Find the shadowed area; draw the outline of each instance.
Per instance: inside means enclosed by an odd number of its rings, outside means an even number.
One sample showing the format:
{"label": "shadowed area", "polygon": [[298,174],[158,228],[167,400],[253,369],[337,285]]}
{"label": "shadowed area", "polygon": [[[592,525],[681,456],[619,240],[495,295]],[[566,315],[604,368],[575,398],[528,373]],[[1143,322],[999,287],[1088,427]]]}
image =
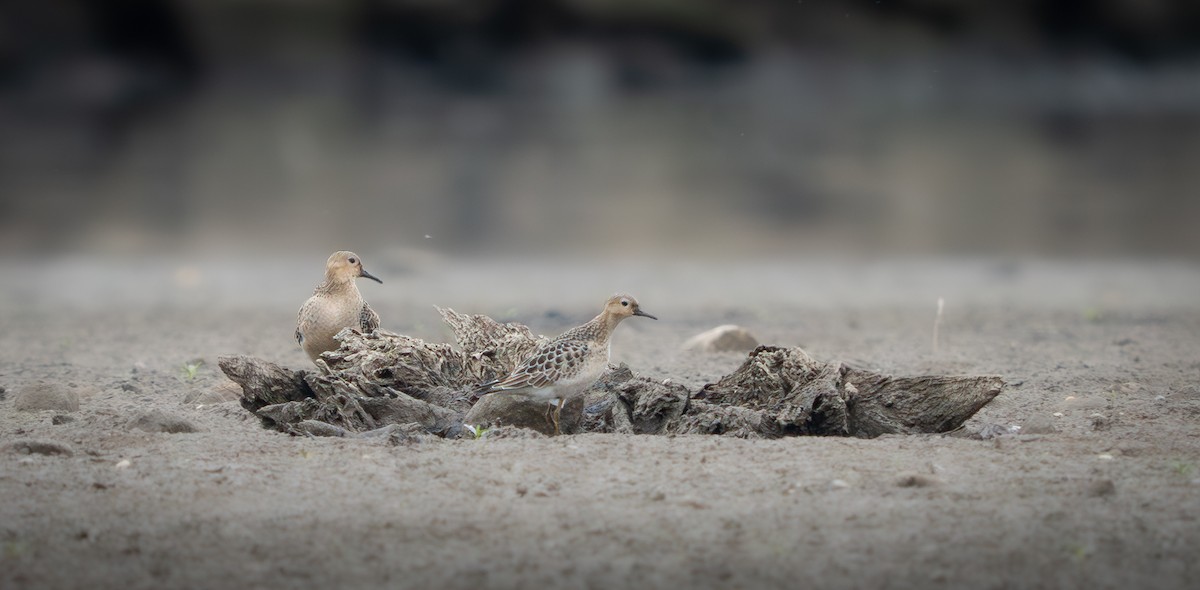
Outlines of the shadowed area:
{"label": "shadowed area", "polygon": [[881,253],[1195,257],[1199,251],[1196,153],[1200,153],[1200,11],[1185,2],[1013,2],[998,6],[964,6],[943,0],[746,2],[664,0],[614,3],[583,0],[224,2],[126,0],[108,3],[53,0],[1,9],[10,32],[0,50],[0,242],[5,251],[197,252],[246,248],[323,253],[351,244],[364,252],[397,245],[463,254],[596,251],[749,254],[764,248],[873,256]]}

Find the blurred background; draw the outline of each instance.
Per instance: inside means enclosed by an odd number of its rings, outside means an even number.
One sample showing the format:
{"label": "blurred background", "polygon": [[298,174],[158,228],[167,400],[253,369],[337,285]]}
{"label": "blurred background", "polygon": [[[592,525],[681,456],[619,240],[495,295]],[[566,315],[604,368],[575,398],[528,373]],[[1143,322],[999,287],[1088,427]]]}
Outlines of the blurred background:
{"label": "blurred background", "polygon": [[0,251],[7,255],[83,252],[111,255],[259,252],[325,255],[336,248],[433,250],[453,255],[609,253],[669,257],[963,256],[1200,259],[1200,3],[1183,0],[1087,0],[980,2],[935,0],[42,0],[4,3],[0,10]]}

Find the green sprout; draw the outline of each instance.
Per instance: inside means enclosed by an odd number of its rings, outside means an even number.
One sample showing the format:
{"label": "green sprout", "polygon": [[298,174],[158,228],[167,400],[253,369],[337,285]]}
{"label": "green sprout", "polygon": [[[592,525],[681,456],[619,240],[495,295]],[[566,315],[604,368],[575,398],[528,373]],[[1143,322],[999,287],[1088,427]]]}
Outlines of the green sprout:
{"label": "green sprout", "polygon": [[1176,460],[1170,463],[1170,467],[1173,472],[1182,477],[1189,477],[1195,471],[1195,467],[1193,464],[1183,460]]}
{"label": "green sprout", "polygon": [[198,374],[199,369],[203,364],[203,360],[196,360],[191,362],[188,362],[182,365],[180,371],[182,380],[190,382],[195,380]]}
{"label": "green sprout", "polygon": [[489,429],[484,427],[478,427],[473,425],[463,424],[464,428],[472,435],[473,439],[477,440],[483,437]]}
{"label": "green sprout", "polygon": [[1075,545],[1070,545],[1066,548],[1071,559],[1077,562],[1082,562],[1087,560],[1091,555],[1091,550],[1086,546],[1082,544],[1073,544]]}
{"label": "green sprout", "polygon": [[20,558],[29,551],[29,544],[24,541],[11,541],[3,544],[3,550],[0,554],[3,558]]}

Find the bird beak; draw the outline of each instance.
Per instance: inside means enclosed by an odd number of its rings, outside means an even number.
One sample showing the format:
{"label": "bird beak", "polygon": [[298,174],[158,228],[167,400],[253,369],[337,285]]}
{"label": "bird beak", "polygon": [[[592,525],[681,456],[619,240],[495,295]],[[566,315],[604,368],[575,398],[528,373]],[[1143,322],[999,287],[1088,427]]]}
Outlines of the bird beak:
{"label": "bird beak", "polygon": [[360,273],[358,276],[372,280],[382,284],[382,280],[371,274],[364,269],[360,268]]}
{"label": "bird beak", "polygon": [[659,319],[655,316],[650,314],[643,311],[639,308],[633,312],[633,315],[645,317],[656,320]]}

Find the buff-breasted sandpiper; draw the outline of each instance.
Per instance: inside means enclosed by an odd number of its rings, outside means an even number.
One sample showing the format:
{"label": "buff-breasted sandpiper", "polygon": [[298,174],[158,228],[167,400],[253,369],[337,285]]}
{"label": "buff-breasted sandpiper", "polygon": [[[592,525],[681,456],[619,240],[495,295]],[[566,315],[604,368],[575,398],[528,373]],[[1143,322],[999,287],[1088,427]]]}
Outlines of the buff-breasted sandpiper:
{"label": "buff-breasted sandpiper", "polygon": [[338,349],[338,344],[333,337],[343,328],[350,327],[366,332],[374,330],[379,326],[379,315],[364,301],[355,281],[357,277],[364,277],[380,283],[383,282],[363,269],[361,258],[353,252],[339,251],[332,254],[327,260],[324,280],[316,288],[313,295],[300,307],[295,335],[297,341],[310,358],[316,361],[323,352]]}
{"label": "buff-breasted sandpiper", "polygon": [[609,298],[600,314],[583,325],[570,329],[534,351],[504,378],[481,385],[476,394],[516,394],[546,400],[553,405],[552,421],[556,434],[560,434],[559,417],[562,408],[568,398],[585,392],[607,369],[610,358],[612,333],[622,320],[634,316],[658,319],[641,310],[638,301],[630,295],[619,293]]}

